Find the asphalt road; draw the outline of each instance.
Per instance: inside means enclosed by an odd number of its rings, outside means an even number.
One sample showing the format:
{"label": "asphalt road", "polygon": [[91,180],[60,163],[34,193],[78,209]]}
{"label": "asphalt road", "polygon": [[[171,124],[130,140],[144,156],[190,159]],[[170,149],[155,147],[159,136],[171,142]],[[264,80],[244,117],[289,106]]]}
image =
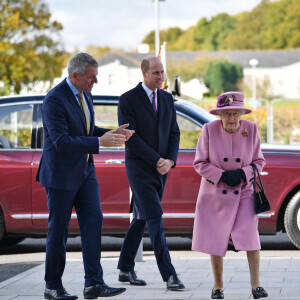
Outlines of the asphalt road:
{"label": "asphalt road", "polygon": [[[28,238],[18,244],[11,246],[0,247],[0,282],[5,280],[29,269],[39,264],[44,263],[45,257],[46,239],[34,239]],[[261,236],[262,253],[271,250],[275,256],[285,256],[283,252],[288,252],[298,250],[290,241],[286,233],[280,233],[274,236]],[[102,243],[102,256],[118,257],[122,244],[123,238],[103,236]],[[167,237],[168,246],[171,251],[189,251],[191,248],[191,238],[173,237]],[[81,259],[81,246],[80,237],[69,238],[67,244],[67,257],[72,258]],[[152,251],[151,243],[149,238],[144,238],[143,245],[143,251]]]}

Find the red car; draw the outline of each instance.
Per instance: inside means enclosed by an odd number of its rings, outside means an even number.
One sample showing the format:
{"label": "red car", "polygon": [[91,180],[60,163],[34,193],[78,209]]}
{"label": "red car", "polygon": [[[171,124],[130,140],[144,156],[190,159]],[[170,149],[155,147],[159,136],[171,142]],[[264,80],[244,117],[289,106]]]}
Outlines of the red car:
{"label": "red car", "polygon": [[[38,237],[45,236],[48,229],[47,222],[48,214],[45,190],[35,179],[43,145],[43,130],[41,116],[41,107],[44,96],[21,96],[17,97],[0,97],[0,245],[17,242],[27,237]],[[181,132],[180,150],[176,168],[170,171],[163,199],[164,219],[166,235],[188,236],[192,235],[194,212],[201,177],[194,170],[192,164],[194,159],[196,144],[203,124],[214,119],[209,113],[197,105],[181,100],[175,100],[178,122]],[[259,228],[260,234],[275,234],[280,231],[286,231],[292,242],[300,249],[300,146],[262,145],[267,164],[262,173],[262,178],[266,193],[271,204],[271,211],[260,215]],[[103,148],[99,154],[94,155],[96,170],[100,185],[101,201],[104,218],[103,235],[123,236],[128,228],[130,220],[129,210],[130,192],[125,170],[124,157],[124,148]],[[96,123],[99,127],[117,128],[117,111],[118,97],[106,96],[94,96]],[[79,229],[75,212],[70,223],[70,235],[79,235]]]}

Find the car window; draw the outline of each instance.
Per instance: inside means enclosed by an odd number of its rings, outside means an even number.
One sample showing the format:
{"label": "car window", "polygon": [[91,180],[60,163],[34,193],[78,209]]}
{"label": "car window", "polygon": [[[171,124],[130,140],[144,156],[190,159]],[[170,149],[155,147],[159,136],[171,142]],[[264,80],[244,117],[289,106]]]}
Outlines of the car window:
{"label": "car window", "polygon": [[31,135],[32,129],[33,109],[33,105],[14,105],[7,107],[0,107],[0,149],[23,148],[31,148]]}
{"label": "car window", "polygon": [[[108,105],[94,104],[95,119],[95,123],[97,127],[103,128],[114,129],[119,127],[118,124],[118,106],[116,105]],[[124,148],[125,146],[121,147]]]}
{"label": "car window", "polygon": [[189,119],[181,115],[177,114],[177,122],[180,129],[180,144],[179,148],[182,149],[195,149],[198,141],[199,136],[201,131],[201,127],[197,125]]}

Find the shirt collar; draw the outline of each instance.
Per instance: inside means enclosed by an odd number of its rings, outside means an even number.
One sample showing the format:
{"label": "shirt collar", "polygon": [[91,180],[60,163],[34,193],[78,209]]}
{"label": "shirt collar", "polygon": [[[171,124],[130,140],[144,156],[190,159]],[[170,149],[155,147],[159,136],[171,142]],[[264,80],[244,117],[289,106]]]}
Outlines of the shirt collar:
{"label": "shirt collar", "polygon": [[[145,82],[142,82],[142,86],[144,89],[148,97],[151,98],[152,96],[153,91],[147,87],[144,83]],[[154,91],[157,92],[157,89]]]}
{"label": "shirt collar", "polygon": [[66,81],[67,83],[75,96],[79,93],[79,91],[72,83],[68,77],[67,76]]}

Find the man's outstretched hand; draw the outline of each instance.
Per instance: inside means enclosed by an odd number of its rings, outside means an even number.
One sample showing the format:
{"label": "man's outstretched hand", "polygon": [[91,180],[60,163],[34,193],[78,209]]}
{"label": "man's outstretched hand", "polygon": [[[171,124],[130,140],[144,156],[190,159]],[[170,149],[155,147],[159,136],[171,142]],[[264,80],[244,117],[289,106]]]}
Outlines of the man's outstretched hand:
{"label": "man's outstretched hand", "polygon": [[122,125],[118,128],[107,132],[103,135],[101,136],[100,141],[101,146],[106,147],[119,147],[123,146],[126,141],[134,134],[134,130],[130,130],[126,129],[129,125],[130,124],[126,124]]}
{"label": "man's outstretched hand", "polygon": [[124,124],[120,126],[116,131],[117,134],[121,134],[125,136],[126,141],[130,140],[129,139],[135,132],[134,130],[130,130],[126,129],[129,125],[130,124]]}

